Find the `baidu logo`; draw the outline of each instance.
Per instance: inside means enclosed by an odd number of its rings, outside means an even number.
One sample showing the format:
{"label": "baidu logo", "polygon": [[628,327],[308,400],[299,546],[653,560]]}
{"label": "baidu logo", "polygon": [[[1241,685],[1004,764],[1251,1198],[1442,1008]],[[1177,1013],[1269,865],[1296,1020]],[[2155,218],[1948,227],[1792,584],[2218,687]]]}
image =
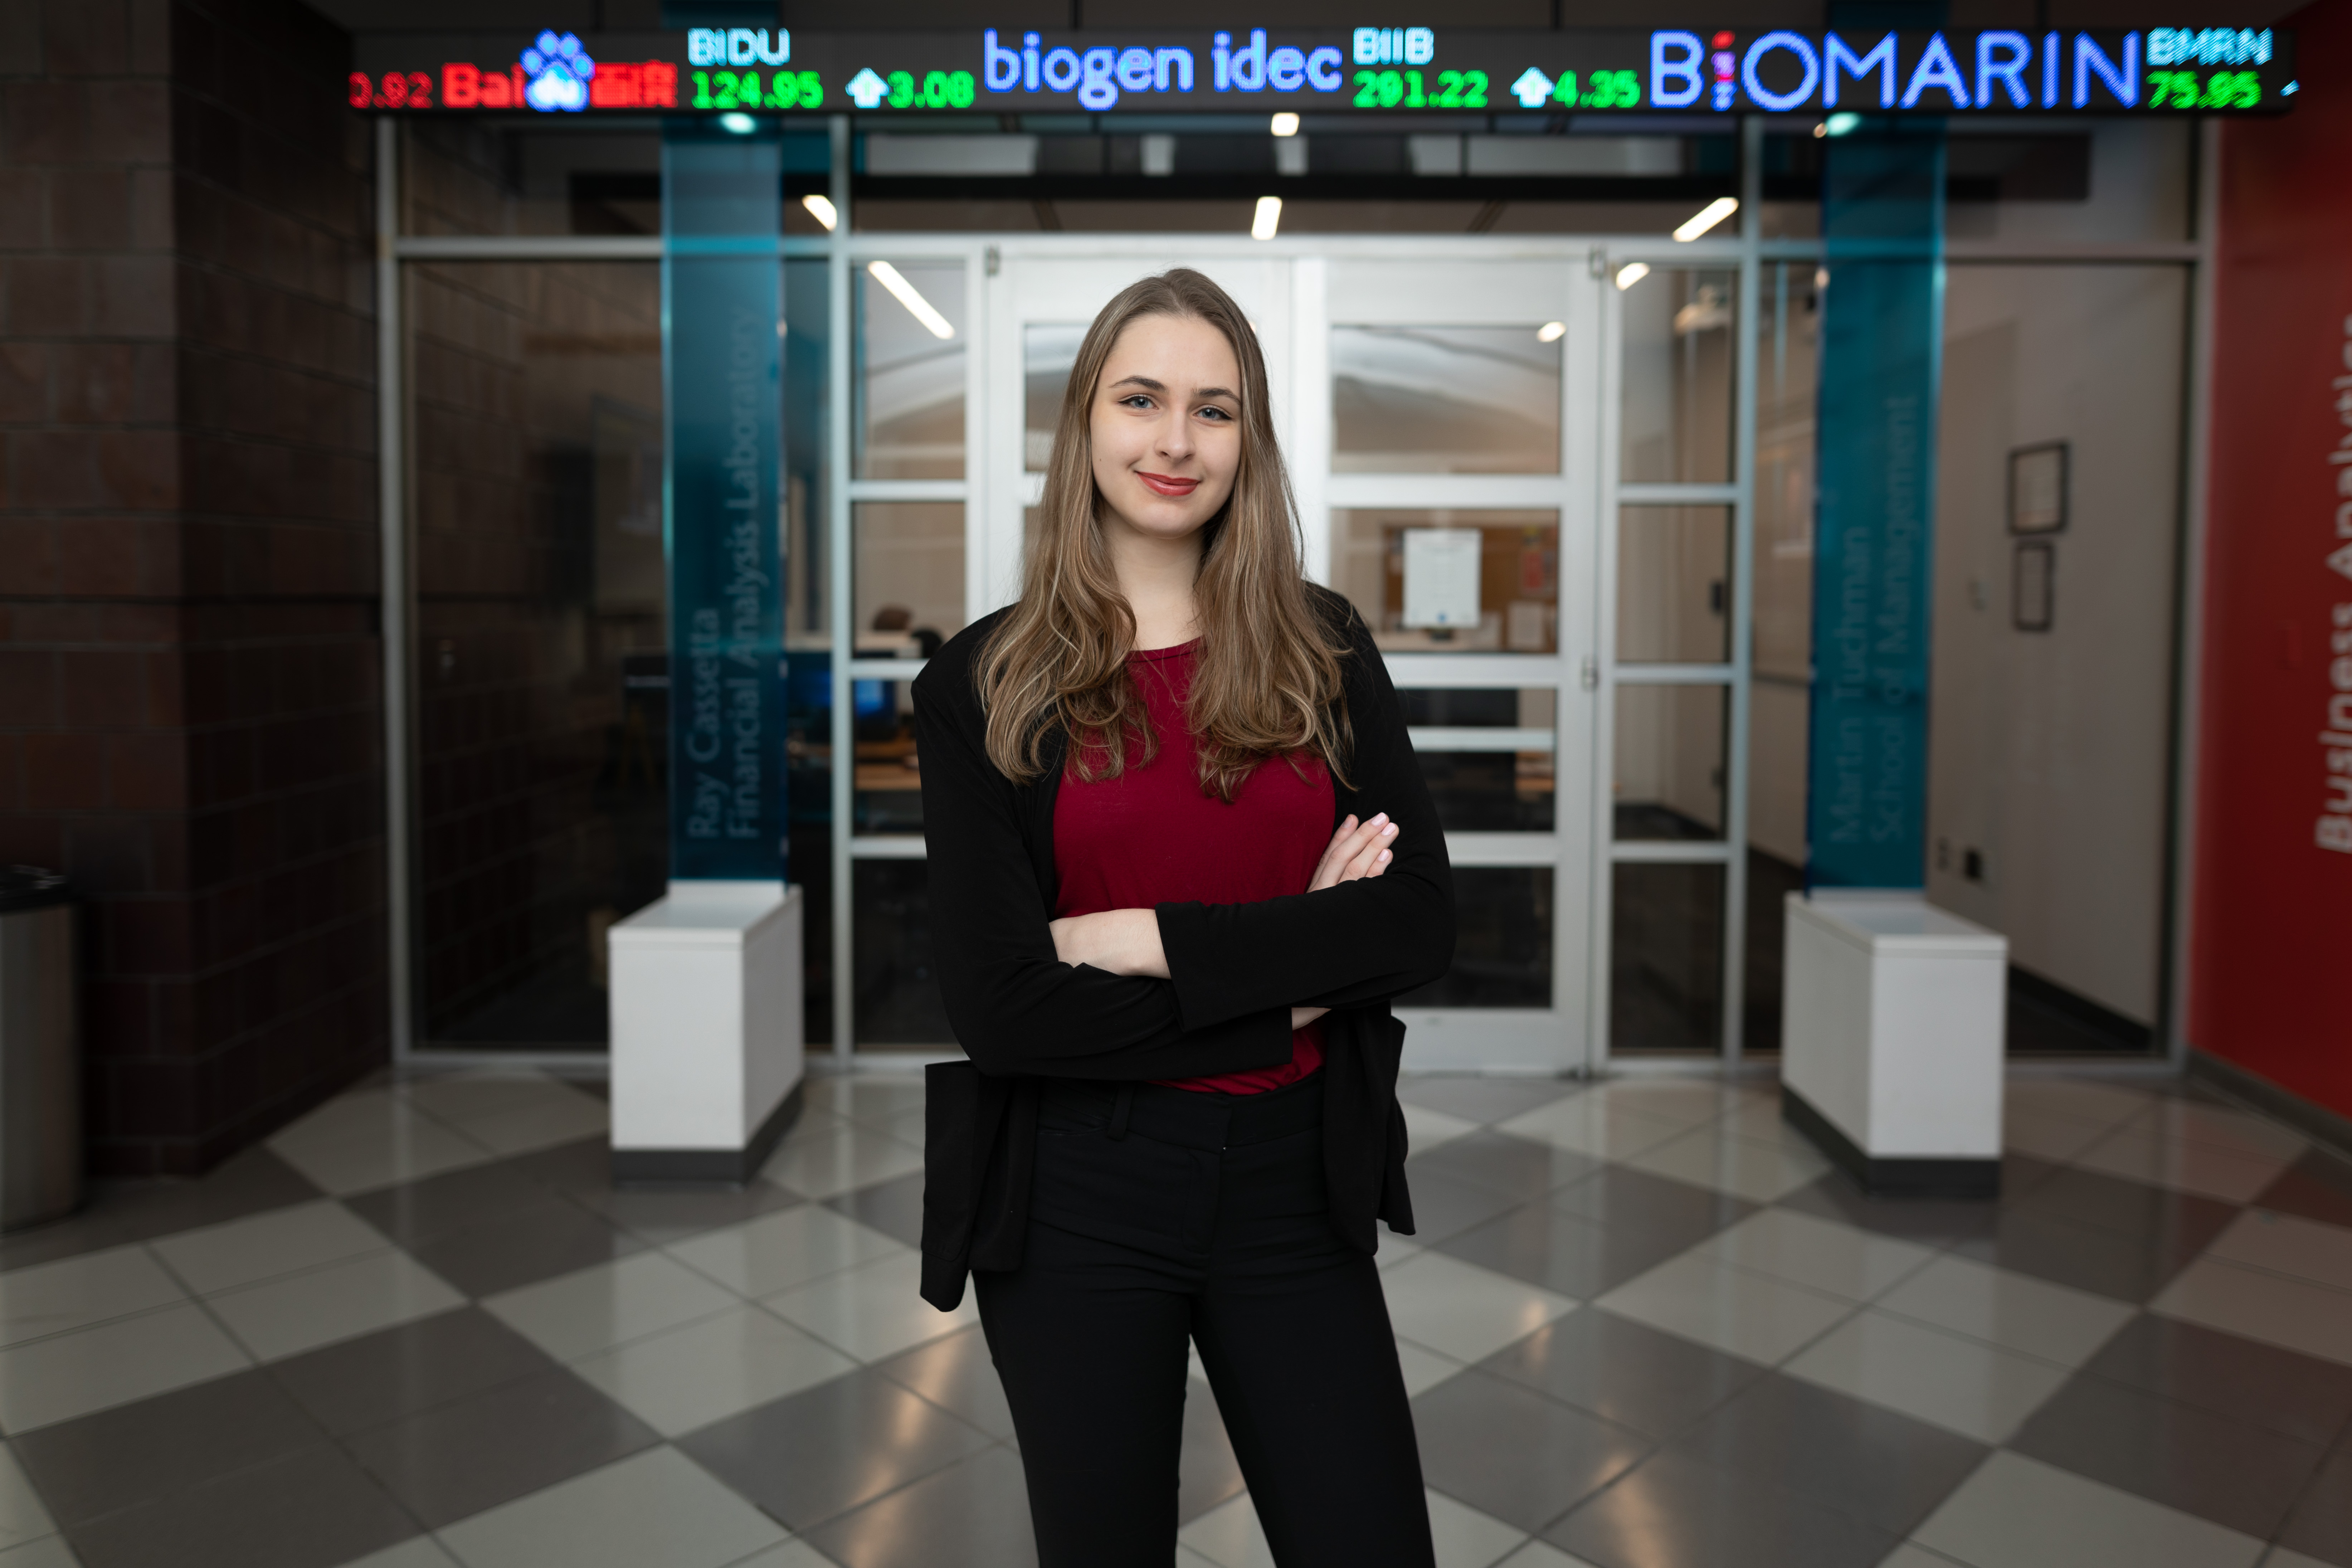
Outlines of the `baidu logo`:
{"label": "baidu logo", "polygon": [[588,106],[590,95],[587,83],[595,74],[595,63],[584,51],[580,38],[570,33],[559,36],[551,30],[541,32],[533,47],[523,53],[520,62],[530,79],[523,95],[526,102],[540,111],[581,111]]}

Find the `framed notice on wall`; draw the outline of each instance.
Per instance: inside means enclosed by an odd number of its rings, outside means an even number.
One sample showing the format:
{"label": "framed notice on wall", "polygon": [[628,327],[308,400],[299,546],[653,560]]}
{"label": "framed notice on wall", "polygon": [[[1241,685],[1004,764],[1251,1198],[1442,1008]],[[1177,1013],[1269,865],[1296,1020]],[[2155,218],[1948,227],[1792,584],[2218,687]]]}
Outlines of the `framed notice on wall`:
{"label": "framed notice on wall", "polygon": [[2013,534],[2040,534],[2062,531],[2067,522],[2069,444],[2062,441],[2015,448],[2009,456],[2009,528]]}

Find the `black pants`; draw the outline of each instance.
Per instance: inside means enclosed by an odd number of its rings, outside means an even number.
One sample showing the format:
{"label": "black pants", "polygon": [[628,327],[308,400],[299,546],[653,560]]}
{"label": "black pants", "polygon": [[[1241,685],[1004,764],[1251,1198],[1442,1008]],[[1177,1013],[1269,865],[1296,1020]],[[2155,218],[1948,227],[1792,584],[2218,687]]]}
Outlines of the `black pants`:
{"label": "black pants", "polygon": [[1056,1084],[1046,1089],[1023,1267],[974,1276],[980,1315],[1011,1406],[1025,1470],[1042,1568],[1169,1568],[1174,1556],[1179,1458],[1190,1339],[1196,1342],[1254,1502],[1281,1568],[1432,1568],[1433,1558],[1415,1437],[1374,1261],[1340,1242],[1328,1225],[1321,1154],[1319,1078],[1266,1094],[1230,1097],[1147,1086]]}

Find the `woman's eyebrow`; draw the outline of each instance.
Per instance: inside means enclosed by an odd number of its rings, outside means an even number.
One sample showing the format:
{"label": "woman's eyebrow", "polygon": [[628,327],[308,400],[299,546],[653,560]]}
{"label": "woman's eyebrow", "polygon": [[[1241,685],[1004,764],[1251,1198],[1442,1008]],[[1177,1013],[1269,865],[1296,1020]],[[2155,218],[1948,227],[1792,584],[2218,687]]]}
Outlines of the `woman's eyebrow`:
{"label": "woman's eyebrow", "polygon": [[1112,384],[1112,388],[1133,385],[1153,392],[1166,392],[1165,384],[1157,380],[1139,374],[1132,374]]}

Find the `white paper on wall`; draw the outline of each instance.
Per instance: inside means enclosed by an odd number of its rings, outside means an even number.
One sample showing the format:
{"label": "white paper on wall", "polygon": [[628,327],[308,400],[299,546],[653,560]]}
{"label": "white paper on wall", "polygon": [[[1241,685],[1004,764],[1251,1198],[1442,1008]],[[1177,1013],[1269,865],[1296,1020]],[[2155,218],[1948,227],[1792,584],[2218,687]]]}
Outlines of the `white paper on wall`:
{"label": "white paper on wall", "polygon": [[1429,529],[1403,530],[1404,573],[1403,625],[1409,628],[1444,628],[1478,626],[1480,618],[1479,571],[1483,536],[1477,529]]}

